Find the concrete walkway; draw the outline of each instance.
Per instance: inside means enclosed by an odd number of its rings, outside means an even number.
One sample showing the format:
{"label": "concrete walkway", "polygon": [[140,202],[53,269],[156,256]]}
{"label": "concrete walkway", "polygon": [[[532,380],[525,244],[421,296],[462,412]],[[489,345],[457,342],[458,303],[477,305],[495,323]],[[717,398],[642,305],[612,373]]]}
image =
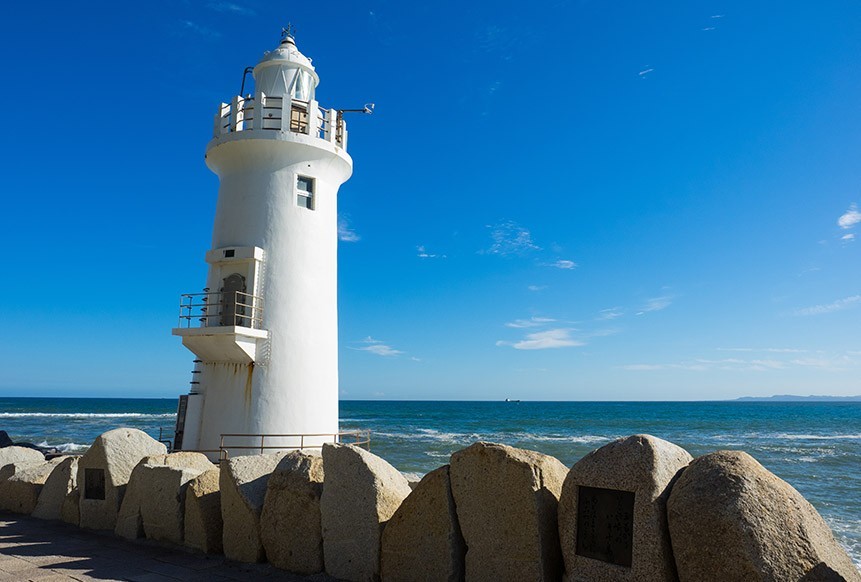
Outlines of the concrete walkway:
{"label": "concrete walkway", "polygon": [[0,512],[0,581],[93,581],[118,580],[139,582],[232,580],[249,581],[259,580],[293,582],[329,582],[335,580],[324,575],[305,577],[289,574],[265,564],[244,564],[231,561],[221,556],[208,556],[183,550],[174,546],[167,547],[149,542],[133,543],[106,533],[83,530],[64,523],[44,521],[29,517]]}

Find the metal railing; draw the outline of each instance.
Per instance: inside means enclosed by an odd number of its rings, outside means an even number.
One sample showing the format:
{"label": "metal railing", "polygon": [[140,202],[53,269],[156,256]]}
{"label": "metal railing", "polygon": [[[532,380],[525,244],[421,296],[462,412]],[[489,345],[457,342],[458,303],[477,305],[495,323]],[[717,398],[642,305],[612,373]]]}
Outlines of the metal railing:
{"label": "metal railing", "polygon": [[[270,97],[258,92],[256,96],[243,97],[235,96],[231,103],[222,103],[215,118],[215,137],[235,132],[261,130],[280,130],[307,135],[331,142],[343,148],[346,147],[346,129],[343,117],[338,110],[319,108],[316,101],[304,101],[287,97]],[[316,109],[317,115],[311,115]]]}
{"label": "metal railing", "polygon": [[[243,451],[256,451],[260,454],[275,450],[280,451],[291,450],[320,449],[325,442],[356,445],[370,451],[370,430],[358,430],[333,433],[295,434],[222,434],[219,448],[221,459],[228,459],[230,450]],[[259,443],[251,444],[239,444],[233,445],[225,444],[225,439],[235,439],[242,439],[246,441],[259,439]],[[295,442],[298,438],[298,444],[270,444],[272,439],[289,439]],[[306,439],[310,440],[311,444],[306,444]],[[270,439],[270,443],[267,444],[266,439]]]}
{"label": "metal railing", "polygon": [[230,293],[218,292],[187,294],[182,294],[180,300],[179,327],[201,327],[236,326],[257,329],[262,329],[263,302],[261,297],[242,292],[235,291]]}
{"label": "metal railing", "polygon": [[173,440],[166,437],[167,434],[171,434],[171,431],[175,436],[175,431],[168,430],[163,427],[159,427],[159,436],[157,440],[161,443],[165,445],[168,453],[173,452]]}

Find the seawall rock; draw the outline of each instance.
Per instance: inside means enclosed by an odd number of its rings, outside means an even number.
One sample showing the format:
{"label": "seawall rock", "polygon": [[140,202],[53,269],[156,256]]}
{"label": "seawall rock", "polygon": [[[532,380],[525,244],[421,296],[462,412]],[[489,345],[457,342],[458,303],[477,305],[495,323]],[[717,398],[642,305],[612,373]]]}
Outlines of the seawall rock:
{"label": "seawall rock", "polygon": [[225,556],[234,560],[251,563],[263,561],[265,557],[265,552],[260,535],[260,518],[266,494],[269,477],[284,454],[266,455],[240,456],[222,462],[220,476],[221,505],[223,524],[223,548]]}
{"label": "seawall rock", "polygon": [[57,465],[61,462],[63,458],[31,464],[14,464],[15,474],[0,482],[0,509],[28,515],[35,509],[40,494],[45,482]]}
{"label": "seawall rock", "polygon": [[78,460],[77,456],[62,457],[47,478],[39,496],[37,504],[32,513],[34,517],[47,520],[60,520],[62,516],[62,509],[66,498],[76,486]]}
{"label": "seawall rock", "polygon": [[514,582],[559,580],[563,567],[557,527],[557,508],[563,482],[568,470],[559,460],[543,454],[492,443],[478,442],[451,455],[451,485],[459,522],[468,549],[465,558],[466,579],[471,581]]}
{"label": "seawall rock", "polygon": [[121,428],[108,431],[97,437],[90,448],[79,460],[77,481],[80,492],[79,504],[80,526],[85,528],[101,530],[115,528],[118,514],[132,470],[145,456],[166,454],[166,447],[142,431],[129,428]]}
{"label": "seawall rock", "polygon": [[311,574],[323,571],[324,567],[320,502],[324,479],[323,460],[321,456],[302,452],[291,452],[281,459],[269,479],[261,517],[261,537],[268,561],[276,567],[300,574]]}
{"label": "seawall rock", "polygon": [[[666,516],[666,505],[674,479],[693,459],[688,452],[674,444],[649,435],[635,435],[611,442],[585,456],[572,467],[563,485],[559,508],[559,532],[567,575],[571,581],[620,582],[644,580],[670,582],[677,580]],[[584,530],[578,532],[578,516]]]}
{"label": "seawall rock", "polygon": [[187,546],[209,554],[219,554],[223,552],[223,524],[221,512],[220,471],[217,467],[201,474],[189,482],[185,497],[184,542]]}
{"label": "seawall rock", "polygon": [[466,546],[459,525],[450,480],[450,467],[446,465],[427,474],[419,481],[388,522],[383,530],[381,552],[381,577],[383,582],[424,582],[441,581],[456,582],[464,579],[464,561]]}
{"label": "seawall rock", "polygon": [[45,456],[40,452],[30,448],[15,446],[0,448],[0,471],[7,465],[16,463],[20,464],[32,464],[45,462]]}
{"label": "seawall rock", "polygon": [[79,527],[80,525],[80,513],[79,509],[80,491],[76,485],[64,499],[61,509],[61,514],[60,519],[64,522]]}
{"label": "seawall rock", "polygon": [[720,451],[695,459],[674,484],[668,503],[668,517],[674,555],[681,582],[704,582],[734,580],[765,582],[801,581],[808,582],[861,582],[861,576],[846,553],[834,539],[828,526],[812,506],[791,486],[767,470],[748,454],[740,451]]}
{"label": "seawall rock", "polygon": [[179,452],[171,454],[150,456],[142,459],[132,472],[118,516],[115,534],[128,539],[134,539],[145,536],[150,539],[182,544],[184,535],[185,496],[187,484],[203,472],[215,468],[204,454],[192,452]]}
{"label": "seawall rock", "polygon": [[321,515],[325,569],[326,573],[334,577],[355,582],[373,581],[380,577],[380,555],[381,533],[384,526],[411,491],[405,477],[387,462],[365,450],[352,445],[325,444],[322,451],[325,471],[325,479],[321,501]]}

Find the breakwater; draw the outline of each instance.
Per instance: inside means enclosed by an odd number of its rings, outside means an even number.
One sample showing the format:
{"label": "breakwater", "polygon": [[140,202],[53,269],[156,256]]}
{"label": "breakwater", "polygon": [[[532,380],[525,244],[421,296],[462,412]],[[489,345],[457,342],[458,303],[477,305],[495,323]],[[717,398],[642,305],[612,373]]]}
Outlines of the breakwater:
{"label": "breakwater", "polygon": [[[696,457],[721,449],[744,450],[802,493],[820,512],[857,564],[861,567],[861,403],[702,402],[431,402],[341,401],[341,424],[344,429],[370,429],[373,435],[372,450],[414,480],[446,462],[452,453],[478,440],[507,444],[552,455],[569,467],[592,450],[622,436],[639,433],[653,434],[679,445]],[[0,398],[0,427],[16,440],[57,447],[68,453],[82,453],[99,434],[117,426],[139,428],[157,439],[160,427],[171,428],[176,408],[176,399],[30,398]]]}
{"label": "breakwater", "polygon": [[223,554],[235,560],[254,562],[268,559],[276,566],[302,574],[322,571],[344,580],[560,580],[565,573],[568,580],[668,580],[785,579],[861,581],[861,576],[822,518],[800,494],[743,452],[716,452],[695,459],[679,446],[644,434],[619,439],[591,452],[569,468],[553,456],[481,441],[454,453],[449,462],[413,484],[382,458],[350,445],[324,445],[321,456],[300,452],[228,458],[217,468],[199,453],[167,453],[163,445],[135,429],[116,429],[99,436],[84,456],[59,458],[46,463],[35,450],[10,447],[0,450],[0,508],[50,519],[62,519],[91,529],[111,529],[126,539],[150,538]]}

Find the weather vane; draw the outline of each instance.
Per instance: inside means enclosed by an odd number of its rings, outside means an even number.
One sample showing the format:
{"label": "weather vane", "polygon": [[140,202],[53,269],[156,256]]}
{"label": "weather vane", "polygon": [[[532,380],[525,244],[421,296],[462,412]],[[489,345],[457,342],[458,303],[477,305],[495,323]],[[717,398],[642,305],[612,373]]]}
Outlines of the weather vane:
{"label": "weather vane", "polygon": [[287,38],[295,38],[295,28],[292,23],[288,23],[286,27],[282,28],[281,35],[282,39]]}

